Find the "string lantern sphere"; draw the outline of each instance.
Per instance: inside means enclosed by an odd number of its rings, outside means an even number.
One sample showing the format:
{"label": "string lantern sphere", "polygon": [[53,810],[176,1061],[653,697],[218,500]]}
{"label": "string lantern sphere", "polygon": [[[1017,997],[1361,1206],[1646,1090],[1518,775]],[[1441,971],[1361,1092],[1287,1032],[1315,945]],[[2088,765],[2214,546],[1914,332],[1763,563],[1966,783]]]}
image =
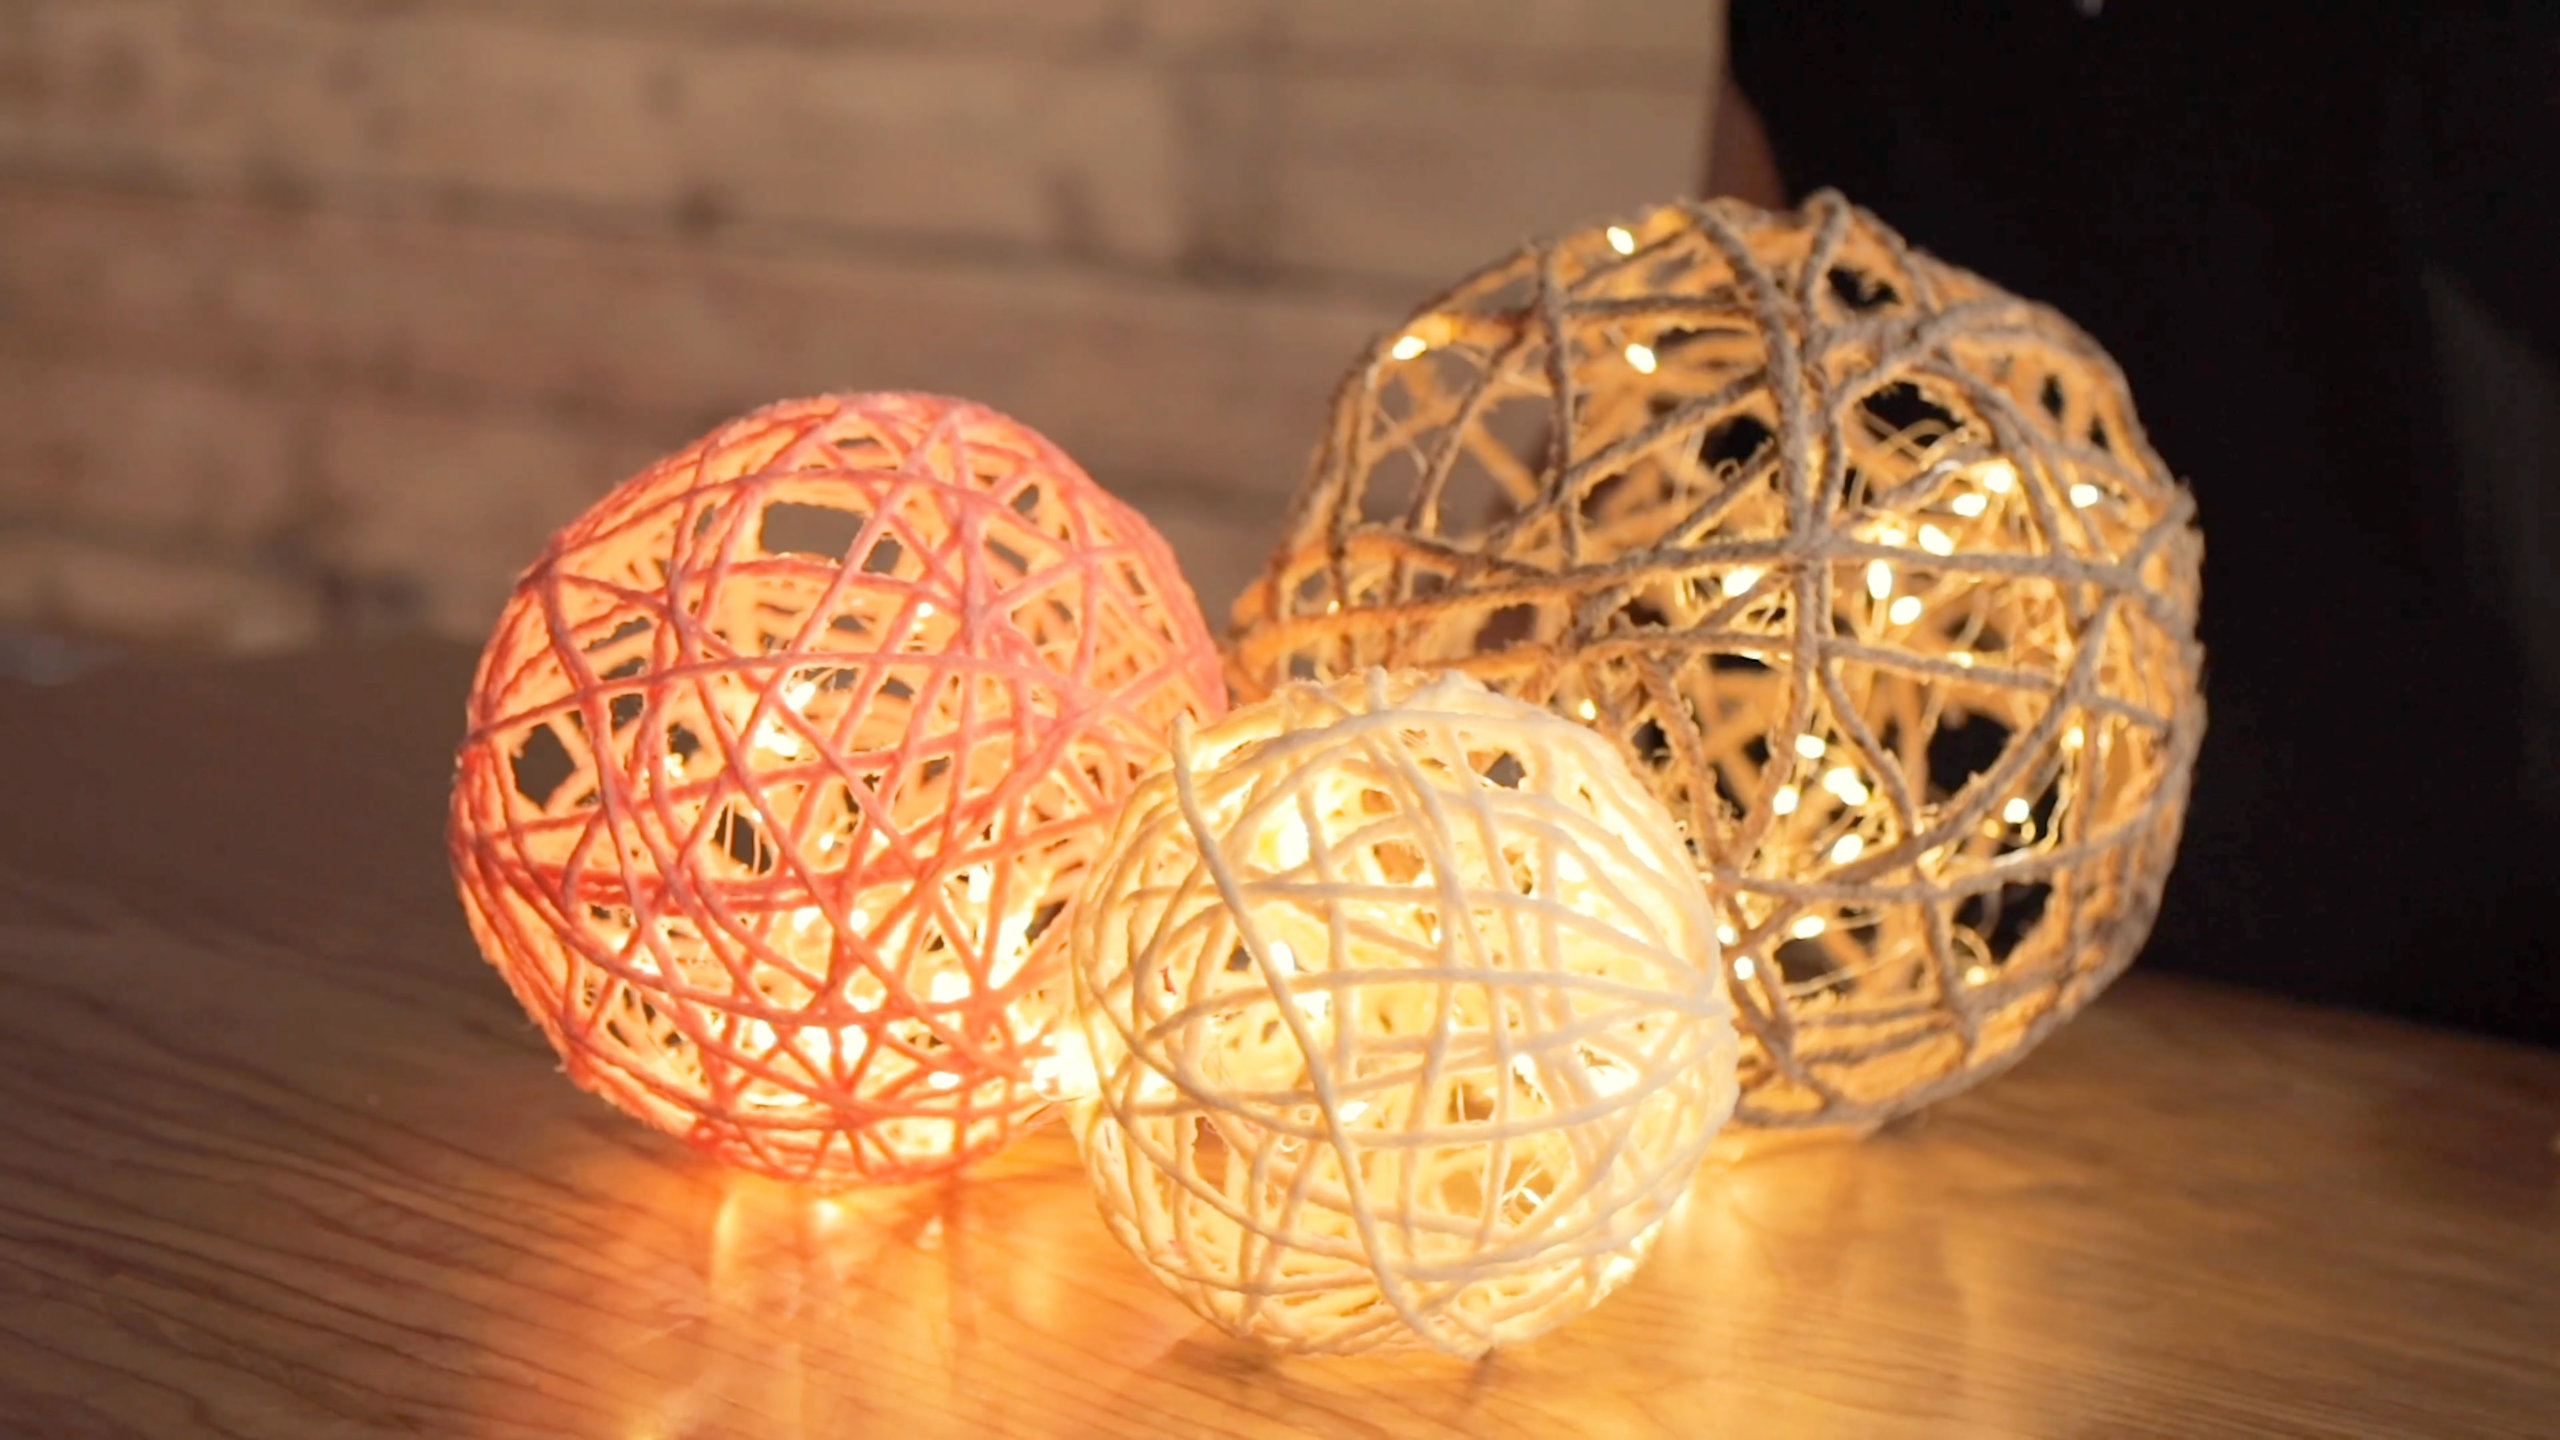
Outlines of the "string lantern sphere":
{"label": "string lantern sphere", "polygon": [[1429,1347],[1463,1356],[1532,1337],[1590,1308],[1633,1272],[1734,1103],[1736,1037],[1716,969],[1712,914],[1670,819],[1602,739],[1464,677],[1371,672],[1326,686],[1292,685],[1204,730],[1178,724],[1170,757],[1137,788],[1089,881],[1074,926],[1075,993],[1099,1088],[1076,1109],[1078,1141],[1106,1221],[1127,1247],[1195,1310],[1230,1332],[1292,1352]]}
{"label": "string lantern sphere", "polygon": [[2065,317],[1916,251],[1872,216],[1827,192],[1790,214],[1725,201],[1680,205],[1528,248],[1464,281],[1379,342],[1343,383],[1319,455],[1267,574],[1237,604],[1231,675],[1241,696],[1373,665],[1453,667],[1598,729],[1674,814],[1721,907],[1732,990],[1746,1038],[1739,1120],[1761,1127],[1875,1123],[1962,1088],[2008,1064],[2110,982],[2147,936],[2174,853],[2204,719],[2196,625],[2201,548],[2190,498],[2148,445],[2116,366]]}
{"label": "string lantern sphere", "polygon": [[926,1179],[992,1152],[1040,1114],[1074,1073],[1055,1046],[1067,1008],[1064,914],[1112,817],[1177,716],[1214,718],[1225,705],[1215,648],[1164,541],[1032,429],[968,402],[915,394],[859,394],[774,404],[727,425],[616,489],[558,534],[522,579],[481,658],[452,796],[449,841],[465,908],[481,947],[560,1052],[570,1078],[651,1124],[739,1166],[823,1185]]}

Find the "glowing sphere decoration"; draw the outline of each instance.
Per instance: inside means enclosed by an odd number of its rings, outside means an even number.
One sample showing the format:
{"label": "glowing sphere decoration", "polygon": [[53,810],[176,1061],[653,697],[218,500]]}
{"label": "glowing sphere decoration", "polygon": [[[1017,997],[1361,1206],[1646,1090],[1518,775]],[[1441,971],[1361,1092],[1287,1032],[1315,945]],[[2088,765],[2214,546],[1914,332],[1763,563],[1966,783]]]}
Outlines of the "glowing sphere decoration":
{"label": "glowing sphere decoration", "polygon": [[1828,193],[1785,215],[1726,201],[1680,205],[1529,248],[1463,282],[1378,343],[1345,381],[1318,459],[1267,574],[1237,605],[1231,676],[1242,696],[1374,665],[1457,668],[1607,735],[1675,816],[1722,908],[1733,993],[1746,1034],[1739,1120],[1761,1126],[1872,1123],[1964,1087],[2012,1061],[2117,975],[2148,933],[2174,853],[2204,719],[2196,628],[2201,550],[2190,498],[2147,443],[2117,368],[2063,316],[1914,250],[1876,219]]}
{"label": "glowing sphere decoration", "polygon": [[1063,918],[1112,817],[1177,716],[1212,718],[1224,709],[1216,655],[1192,596],[1160,537],[1033,430],[974,404],[920,394],[864,394],[776,404],[727,425],[616,489],[560,533],[522,579],[480,662],[452,797],[449,840],[465,907],[482,948],[558,1049],[573,1080],[651,1124],[740,1166],[826,1185],[923,1179],[991,1153],[1049,1106],[1061,1063],[1052,1034],[1066,1016]]}
{"label": "glowing sphere decoration", "polygon": [[1463,678],[1371,673],[1326,686],[1291,686],[1207,729],[1178,726],[1171,755],[1133,794],[1074,920],[1076,996],[1100,1086],[1075,1112],[1079,1143],[1106,1220],[1127,1247],[1195,1309],[1229,1331],[1285,1350],[1328,1353],[1423,1345],[1466,1356],[1531,1337],[1588,1309],[1634,1270],[1735,1100],[1735,1037],[1719,973],[1711,911],[1670,819],[1600,736]]}

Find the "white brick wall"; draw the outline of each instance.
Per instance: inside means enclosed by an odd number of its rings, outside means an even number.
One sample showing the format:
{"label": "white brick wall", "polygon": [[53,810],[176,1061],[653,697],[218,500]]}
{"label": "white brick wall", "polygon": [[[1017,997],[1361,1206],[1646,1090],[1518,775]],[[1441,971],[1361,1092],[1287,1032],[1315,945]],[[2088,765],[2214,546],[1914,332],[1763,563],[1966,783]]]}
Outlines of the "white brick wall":
{"label": "white brick wall", "polygon": [[1531,233],[1687,190],[1698,168],[1721,6],[1652,0],[680,0],[14,0],[0,20],[0,434],[0,622],[144,641],[243,648],[298,643],[333,627],[410,623],[475,636],[547,531],[650,456],[761,400],[831,388],[915,386],[978,396],[1046,430],[1166,528],[1216,613],[1256,566],[1342,364],[1414,300]]}

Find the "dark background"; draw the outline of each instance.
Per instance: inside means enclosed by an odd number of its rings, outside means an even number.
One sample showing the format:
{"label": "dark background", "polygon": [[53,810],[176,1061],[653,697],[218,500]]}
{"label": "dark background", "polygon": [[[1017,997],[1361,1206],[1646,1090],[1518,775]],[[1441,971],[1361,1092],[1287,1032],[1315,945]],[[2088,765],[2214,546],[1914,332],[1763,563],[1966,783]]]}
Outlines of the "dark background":
{"label": "dark background", "polygon": [[[1710,185],[1744,194],[1774,173],[1791,199],[1821,185],[1841,188],[1926,248],[2072,314],[2122,361],[2155,445],[2196,490],[2208,543],[2204,619],[2211,719],[2181,859],[2145,963],[2537,1040],[2560,1041],[2560,974],[2549,899],[2560,860],[2560,385],[2560,216],[2551,182],[2560,144],[2560,26],[2549,6],[2324,7],[2250,3],[1737,3],[1731,14],[1731,78]],[[1755,110],[1768,152],[1747,144]]]}

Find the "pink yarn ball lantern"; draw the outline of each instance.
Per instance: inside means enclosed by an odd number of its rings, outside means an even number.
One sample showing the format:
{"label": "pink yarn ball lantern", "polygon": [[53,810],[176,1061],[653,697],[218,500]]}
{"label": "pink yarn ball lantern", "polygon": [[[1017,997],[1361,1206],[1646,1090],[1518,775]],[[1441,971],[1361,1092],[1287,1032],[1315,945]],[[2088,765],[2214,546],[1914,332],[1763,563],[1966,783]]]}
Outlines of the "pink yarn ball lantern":
{"label": "pink yarn ball lantern", "polygon": [[1213,719],[1225,709],[1218,654],[1165,541],[1037,432],[973,403],[912,393],[785,401],[736,420],[621,486],[558,534],[520,582],[480,662],[453,791],[448,840],[473,933],[584,1088],[730,1163],[823,1186],[925,1180],[990,1154],[1041,1117],[1078,1072],[1051,1044],[1067,1013],[1063,918],[1135,777],[1162,752],[1175,715]]}

